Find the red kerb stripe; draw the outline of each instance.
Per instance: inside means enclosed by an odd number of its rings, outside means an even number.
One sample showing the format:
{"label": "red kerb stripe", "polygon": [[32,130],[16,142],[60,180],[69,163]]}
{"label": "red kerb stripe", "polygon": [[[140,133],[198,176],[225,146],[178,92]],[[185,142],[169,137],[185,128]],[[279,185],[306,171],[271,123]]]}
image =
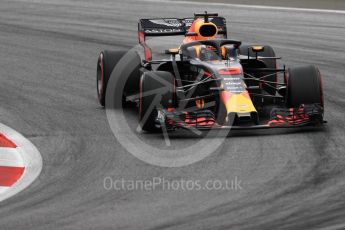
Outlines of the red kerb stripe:
{"label": "red kerb stripe", "polygon": [[12,141],[7,138],[2,134],[0,132],[0,147],[16,148],[17,147]]}
{"label": "red kerb stripe", "polygon": [[9,187],[16,183],[22,175],[24,171],[25,168],[23,167],[16,167],[0,166],[0,186],[4,186]]}

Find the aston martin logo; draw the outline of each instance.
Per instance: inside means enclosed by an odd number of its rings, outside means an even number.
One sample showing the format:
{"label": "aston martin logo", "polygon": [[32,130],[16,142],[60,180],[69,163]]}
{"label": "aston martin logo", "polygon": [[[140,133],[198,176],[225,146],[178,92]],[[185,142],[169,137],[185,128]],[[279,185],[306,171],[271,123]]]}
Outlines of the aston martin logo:
{"label": "aston martin logo", "polygon": [[149,20],[153,23],[160,25],[164,25],[170,27],[181,27],[182,25],[182,24],[179,20],[175,19],[158,19],[156,20]]}

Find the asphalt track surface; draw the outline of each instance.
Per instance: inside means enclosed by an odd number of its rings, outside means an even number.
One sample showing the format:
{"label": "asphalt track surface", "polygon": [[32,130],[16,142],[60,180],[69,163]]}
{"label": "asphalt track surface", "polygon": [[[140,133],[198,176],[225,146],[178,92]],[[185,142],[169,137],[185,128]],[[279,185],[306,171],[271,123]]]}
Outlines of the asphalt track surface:
{"label": "asphalt track surface", "polygon": [[[29,188],[0,204],[0,229],[242,229],[345,229],[345,157],[344,117],[345,109],[344,73],[345,65],[345,14],[340,14],[240,8],[134,1],[35,1],[11,1],[0,1],[0,121],[27,136],[38,148],[43,158],[43,167],[41,175]],[[146,164],[129,154],[119,144],[110,130],[104,110],[97,104],[95,93],[95,71],[97,57],[100,50],[130,47],[136,44],[136,22],[141,17],[177,16],[186,17],[206,9],[218,12],[228,18],[231,38],[239,39],[246,43],[271,44],[288,65],[317,64],[324,76],[324,88],[327,125],[325,129],[291,132],[266,132],[231,135],[218,150],[200,162],[181,168],[163,168]],[[153,191],[109,191],[103,188],[103,181],[106,176],[131,180],[148,180],[154,177],[163,177],[170,180],[181,178],[195,180],[217,179],[222,180],[237,177],[242,181],[242,189],[234,191],[164,191],[160,189]],[[175,137],[175,144],[193,144],[197,139],[184,134],[183,138]],[[153,144],[161,145],[164,141],[160,135],[148,135],[147,139]]]}

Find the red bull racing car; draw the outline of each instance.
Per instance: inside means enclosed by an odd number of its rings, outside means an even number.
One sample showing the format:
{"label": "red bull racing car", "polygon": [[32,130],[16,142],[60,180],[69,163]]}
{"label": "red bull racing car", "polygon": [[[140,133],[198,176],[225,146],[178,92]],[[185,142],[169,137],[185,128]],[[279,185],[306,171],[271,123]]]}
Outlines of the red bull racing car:
{"label": "red bull racing car", "polygon": [[[315,126],[323,124],[324,104],[321,74],[317,67],[311,65],[294,68],[278,67],[277,62],[278,58],[271,46],[263,45],[243,45],[240,41],[228,39],[225,18],[206,12],[202,14],[195,14],[193,18],[140,19],[138,32],[139,42],[143,50],[143,57],[139,58],[139,64],[134,68],[123,89],[123,96],[116,98],[125,105],[130,102],[135,102],[138,106],[140,127],[145,131],[152,132],[164,129],[173,130],[178,128],[195,129],[215,129],[219,128],[246,129],[256,129],[286,127]],[[99,102],[104,106],[106,97],[107,84],[114,68],[126,52],[122,51],[102,51],[99,57],[97,67],[97,90]],[[152,50],[147,44],[146,38],[156,36],[176,36],[183,35],[180,47],[164,50],[170,58],[157,60],[152,58]]]}

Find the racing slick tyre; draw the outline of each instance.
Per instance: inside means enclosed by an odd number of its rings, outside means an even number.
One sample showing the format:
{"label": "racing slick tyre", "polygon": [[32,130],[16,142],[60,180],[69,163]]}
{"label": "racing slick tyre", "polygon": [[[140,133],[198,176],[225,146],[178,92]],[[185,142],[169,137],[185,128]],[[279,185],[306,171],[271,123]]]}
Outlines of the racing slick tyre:
{"label": "racing slick tyre", "polygon": [[140,126],[144,131],[151,132],[156,132],[161,131],[160,125],[156,123],[158,113],[158,108],[162,108],[166,109],[175,107],[176,90],[175,85],[175,77],[171,73],[162,71],[156,71],[152,72],[147,72],[142,75],[140,81],[140,87],[139,110],[139,120]]}
{"label": "racing slick tyre", "polygon": [[294,68],[290,68],[288,71],[287,88],[287,95],[286,102],[288,107],[293,108],[297,108],[304,104],[316,104],[314,103],[320,104],[323,108],[323,97],[322,80],[321,75],[317,67],[310,65],[312,66],[306,66]]}
{"label": "racing slick tyre", "polygon": [[[251,48],[253,46],[249,45],[241,45],[240,48],[240,54],[243,55],[248,56],[248,51],[250,57],[256,57],[256,53],[253,52]],[[258,53],[258,56],[267,57],[275,57],[276,55],[272,47],[270,46],[264,46],[264,50],[263,51]],[[265,64],[266,68],[275,69],[277,68],[277,63],[276,59],[267,59],[261,61]],[[276,95],[276,89],[275,91],[276,84],[270,84],[268,85],[264,85],[263,88],[265,91],[272,95]],[[277,82],[277,74],[273,74],[273,75],[266,78],[267,81],[273,82]]]}
{"label": "racing slick tyre", "polygon": [[128,51],[111,51],[105,50],[100,53],[97,64],[97,92],[99,103],[103,106],[105,106],[105,100],[107,84],[113,70],[116,65],[126,53]]}

